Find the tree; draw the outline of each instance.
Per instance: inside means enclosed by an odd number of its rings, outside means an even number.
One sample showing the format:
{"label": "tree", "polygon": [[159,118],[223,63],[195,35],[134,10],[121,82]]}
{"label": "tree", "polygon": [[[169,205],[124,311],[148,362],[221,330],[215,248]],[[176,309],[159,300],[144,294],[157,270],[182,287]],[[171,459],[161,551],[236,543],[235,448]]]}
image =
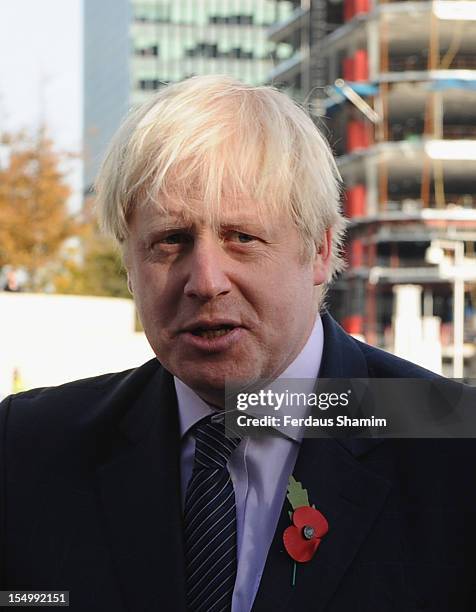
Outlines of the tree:
{"label": "tree", "polygon": [[69,294],[120,297],[131,298],[130,294],[127,288],[126,274],[122,264],[120,253],[110,240],[97,234],[83,238],[79,249],[81,254],[79,263],[77,252],[65,253],[61,262],[61,267],[53,279],[55,289],[58,293]]}
{"label": "tree", "polygon": [[55,260],[64,241],[76,232],[76,222],[68,211],[67,202],[71,192],[60,169],[60,165],[64,158],[54,150],[53,143],[47,136],[45,129],[40,129],[35,137],[30,138],[24,133],[3,137],[3,144],[9,149],[9,154],[0,170],[0,268],[6,265],[25,268],[28,274],[30,289],[36,290],[41,288],[40,272]]}
{"label": "tree", "polygon": [[78,235],[80,241],[76,249],[72,248],[64,253],[57,273],[52,280],[57,292],[67,294],[104,296],[130,298],[130,294],[127,287],[127,279],[120,252],[118,248],[111,239],[101,235],[94,213],[94,202],[92,197],[84,205],[78,225]]}

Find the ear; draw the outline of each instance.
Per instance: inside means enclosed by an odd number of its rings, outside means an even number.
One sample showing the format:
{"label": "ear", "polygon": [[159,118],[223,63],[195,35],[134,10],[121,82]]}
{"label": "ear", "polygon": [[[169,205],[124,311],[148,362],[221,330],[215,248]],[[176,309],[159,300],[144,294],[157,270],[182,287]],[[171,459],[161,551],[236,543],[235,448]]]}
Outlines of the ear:
{"label": "ear", "polygon": [[328,279],[328,276],[331,259],[332,231],[329,227],[325,232],[320,244],[317,248],[314,260],[314,286],[320,285]]}
{"label": "ear", "polygon": [[133,287],[131,277],[129,271],[127,271],[127,286],[129,291],[133,296]]}
{"label": "ear", "polygon": [[125,241],[121,243],[121,252],[122,264],[127,276],[127,286],[129,291],[132,296],[133,294],[133,286],[130,269],[129,268],[129,256],[128,243],[129,242]]}

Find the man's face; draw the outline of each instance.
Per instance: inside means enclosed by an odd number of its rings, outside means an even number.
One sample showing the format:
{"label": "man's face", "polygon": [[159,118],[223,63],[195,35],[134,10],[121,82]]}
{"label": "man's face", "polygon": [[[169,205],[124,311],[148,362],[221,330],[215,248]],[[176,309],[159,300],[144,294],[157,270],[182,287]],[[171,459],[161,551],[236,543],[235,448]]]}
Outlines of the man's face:
{"label": "man's face", "polygon": [[125,259],[131,288],[147,338],[159,360],[168,370],[212,404],[223,405],[225,383],[236,383],[275,378],[293,361],[305,344],[313,326],[316,314],[314,286],[325,281],[328,262],[328,235],[324,238],[323,246],[313,259],[304,258],[302,238],[286,212],[272,215],[266,220],[258,221],[255,204],[251,200],[241,199],[237,202],[227,201],[222,205],[216,229],[206,222],[200,212],[200,207],[185,216],[180,206],[171,201],[165,216],[150,204],[135,209],[129,224],[130,233],[125,246]]}

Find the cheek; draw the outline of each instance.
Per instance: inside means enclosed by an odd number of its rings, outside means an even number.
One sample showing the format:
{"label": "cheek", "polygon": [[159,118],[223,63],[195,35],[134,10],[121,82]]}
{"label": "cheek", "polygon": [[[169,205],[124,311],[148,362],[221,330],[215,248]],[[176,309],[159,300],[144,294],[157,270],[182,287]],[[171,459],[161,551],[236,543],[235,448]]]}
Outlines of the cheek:
{"label": "cheek", "polygon": [[156,264],[148,263],[142,263],[135,271],[135,283],[141,295],[143,301],[167,300],[176,293],[177,287],[176,275],[174,275],[168,270]]}
{"label": "cheek", "polygon": [[307,303],[309,296],[313,294],[314,287],[312,271],[309,268],[297,267],[281,278],[280,291],[287,304],[292,304],[298,311],[301,304]]}
{"label": "cheek", "polygon": [[153,323],[159,324],[167,311],[171,308],[168,304],[178,301],[172,296],[172,288],[167,286],[162,275],[158,274],[145,266],[132,280],[134,288],[134,299],[144,326]]}
{"label": "cheek", "polygon": [[268,288],[266,300],[263,304],[263,318],[277,335],[293,333],[302,325],[308,325],[308,319],[311,314],[314,302],[314,290],[311,276],[299,269],[295,275],[291,274],[285,277],[281,276]]}

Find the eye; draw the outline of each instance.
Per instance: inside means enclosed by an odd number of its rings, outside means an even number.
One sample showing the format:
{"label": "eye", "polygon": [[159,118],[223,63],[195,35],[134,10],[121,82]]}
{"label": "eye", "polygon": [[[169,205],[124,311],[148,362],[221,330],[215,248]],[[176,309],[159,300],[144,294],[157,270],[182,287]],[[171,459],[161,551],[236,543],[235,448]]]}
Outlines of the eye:
{"label": "eye", "polygon": [[172,246],[180,246],[191,242],[192,238],[188,233],[184,232],[173,232],[155,240],[152,244],[152,248],[161,248]]}
{"label": "eye", "polygon": [[185,234],[181,233],[174,233],[176,234],[171,234],[163,238],[160,242],[164,244],[171,244],[169,245],[181,244],[189,241],[189,237]]}
{"label": "eye", "polygon": [[257,238],[256,237],[246,233],[240,232],[232,232],[231,237],[231,239],[242,244],[244,244],[252,242],[257,240]]}
{"label": "eye", "polygon": [[191,242],[192,238],[187,232],[174,231],[168,234],[154,237],[149,242],[147,250],[152,254],[157,255],[155,256],[165,255],[181,251],[187,244]]}

